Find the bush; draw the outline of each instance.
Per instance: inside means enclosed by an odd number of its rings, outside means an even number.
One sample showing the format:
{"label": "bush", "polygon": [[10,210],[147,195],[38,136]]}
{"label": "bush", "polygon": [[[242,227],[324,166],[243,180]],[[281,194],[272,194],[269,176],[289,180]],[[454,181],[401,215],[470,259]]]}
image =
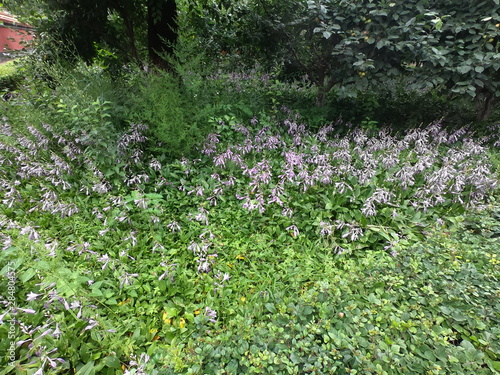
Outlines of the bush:
{"label": "bush", "polygon": [[315,108],[312,100],[290,102],[290,108],[297,109],[311,125],[320,125],[328,121],[334,121],[338,118],[355,123],[369,120],[377,122],[381,126],[387,125],[401,130],[426,124],[438,119],[443,119],[443,124],[448,128],[459,127],[469,124],[475,120],[475,110],[471,104],[461,99],[451,100],[444,95],[440,95],[433,91],[423,92],[407,90],[402,87],[394,89],[386,88],[380,90],[360,92],[347,91],[341,88],[332,90],[328,96],[323,107]]}
{"label": "bush", "polygon": [[4,63],[0,63],[0,94],[4,96],[6,92],[10,92],[14,91],[19,88],[24,77],[24,74],[17,69],[15,61],[9,61]]}
{"label": "bush", "polygon": [[[398,133],[367,120],[358,127],[341,121],[309,127],[297,113],[277,107],[286,100],[296,101],[293,85],[280,82],[256,69],[252,74],[222,72],[179,52],[175,73],[127,71],[122,81],[114,81],[102,67],[80,64],[69,70],[54,65],[41,67],[51,80],[32,82],[8,102],[0,103],[1,113],[9,119],[0,121],[0,261],[3,265],[0,289],[7,290],[8,279],[16,278],[15,305],[9,303],[0,320],[7,322],[16,315],[16,358],[11,364],[5,355],[0,360],[5,373],[21,367],[29,372],[127,374],[327,373],[390,374],[491,373],[499,368],[498,317],[498,213],[499,127],[479,138],[467,128],[445,129],[440,122]],[[363,111],[377,114],[382,99],[367,93]],[[8,323],[0,325],[0,352],[9,350]],[[490,209],[459,219],[457,215],[490,205]]]}
{"label": "bush", "polygon": [[135,93],[130,97],[129,116],[130,121],[140,121],[146,123],[150,128],[152,143],[151,148],[153,152],[165,154],[173,159],[188,155],[194,150],[194,146],[204,138],[206,125],[200,119],[199,109],[193,103],[192,98],[188,96],[185,90],[180,84],[178,79],[170,73],[162,72],[156,72],[151,74],[140,74],[134,79],[138,82],[134,85]]}

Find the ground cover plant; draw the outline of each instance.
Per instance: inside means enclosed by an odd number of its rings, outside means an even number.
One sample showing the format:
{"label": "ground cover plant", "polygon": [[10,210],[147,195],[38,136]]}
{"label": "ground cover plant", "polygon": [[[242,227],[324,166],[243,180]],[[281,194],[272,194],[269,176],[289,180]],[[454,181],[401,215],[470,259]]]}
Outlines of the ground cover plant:
{"label": "ground cover plant", "polygon": [[[33,50],[6,71],[0,67],[0,374],[494,374],[500,372],[499,312],[500,172],[500,126],[496,109],[498,74],[499,0],[482,0],[472,7],[418,0],[413,3],[332,0],[324,1],[161,1],[86,1],[3,0],[4,6],[38,28]],[[89,19],[96,21],[103,27],[88,31]]]}
{"label": "ground cover plant", "polygon": [[12,126],[8,117],[0,125],[1,243],[2,276],[1,353],[11,350],[10,326],[15,330],[14,358],[2,357],[3,373],[75,373],[79,374],[260,373],[402,373],[493,373],[500,370],[498,331],[498,276],[499,208],[497,199],[499,128],[493,125],[485,136],[477,137],[466,128],[446,130],[439,121],[398,134],[369,122],[359,126],[338,122],[315,129],[302,122],[299,115],[284,107],[271,117],[265,114],[242,120],[232,115],[211,118],[211,132],[192,157],[172,160],[148,152],[148,125],[131,123],[103,144],[82,130],[65,131],[44,123]]}

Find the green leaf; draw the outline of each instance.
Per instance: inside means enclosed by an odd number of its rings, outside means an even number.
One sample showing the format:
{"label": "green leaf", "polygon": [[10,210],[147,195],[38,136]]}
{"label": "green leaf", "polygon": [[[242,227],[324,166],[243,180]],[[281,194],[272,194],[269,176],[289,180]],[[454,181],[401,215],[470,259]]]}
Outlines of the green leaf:
{"label": "green leaf", "polygon": [[476,350],[472,343],[470,341],[466,340],[462,340],[461,344],[460,345],[468,351],[474,351]]}
{"label": "green leaf", "polygon": [[108,356],[103,361],[106,366],[112,368],[120,368],[120,360],[115,356]]}
{"label": "green leaf", "polygon": [[490,362],[491,364],[491,368],[492,366],[494,370],[499,371],[500,371],[500,361],[492,361]]}
{"label": "green leaf", "polygon": [[295,364],[300,363],[300,359],[293,351],[290,356],[290,360]]}
{"label": "green leaf", "polygon": [[379,40],[376,45],[376,48],[380,49],[390,44],[387,40],[383,39],[381,40]]}
{"label": "green leaf", "polygon": [[273,314],[277,312],[275,305],[271,303],[266,303],[265,306],[266,310],[270,311],[269,312],[273,313]]}
{"label": "green leaf", "polygon": [[93,288],[91,292],[89,294],[90,297],[102,297],[103,295],[103,294],[100,289],[96,288]]}
{"label": "green leaf", "polygon": [[472,68],[471,66],[463,65],[465,66],[461,66],[457,67],[457,72],[461,74],[465,74],[469,72],[469,71],[473,69]]}
{"label": "green leaf", "polygon": [[172,318],[177,316],[179,312],[179,310],[175,307],[166,307],[165,310],[166,315],[168,318]]}
{"label": "green leaf", "polygon": [[401,348],[401,346],[396,344],[392,344],[394,345],[391,345],[391,351],[394,353],[399,353]]}
{"label": "green leaf", "polygon": [[32,268],[30,268],[24,272],[20,277],[20,280],[24,283],[25,283],[31,279],[32,277],[36,275],[36,270]]}
{"label": "green leaf", "polygon": [[86,364],[77,371],[76,375],[93,375],[95,374],[95,370],[94,361],[92,361]]}
{"label": "green leaf", "polygon": [[372,303],[376,305],[380,305],[382,303],[380,299],[378,299],[372,292],[367,298],[368,302]]}

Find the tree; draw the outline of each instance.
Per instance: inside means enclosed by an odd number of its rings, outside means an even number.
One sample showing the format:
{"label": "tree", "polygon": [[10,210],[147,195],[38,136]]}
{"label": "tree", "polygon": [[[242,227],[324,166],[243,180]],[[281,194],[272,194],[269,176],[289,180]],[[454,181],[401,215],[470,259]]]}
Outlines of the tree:
{"label": "tree", "polygon": [[[138,62],[142,59],[141,54],[141,40],[147,45],[148,55],[152,64],[160,68],[165,68],[169,65],[165,61],[164,54],[172,53],[172,45],[177,41],[177,9],[175,0],[15,0],[6,0],[5,5],[13,12],[30,19],[41,31],[67,45],[73,46],[79,56],[87,60],[91,60],[96,57],[99,48],[107,48],[120,56],[120,61],[124,62],[133,61]],[[42,12],[46,17],[34,16],[34,10],[38,13]]]}
{"label": "tree", "polygon": [[[209,45],[226,50],[232,48],[248,52],[249,56],[270,56],[303,72],[318,89],[316,102],[318,106],[324,105],[326,94],[335,86],[351,87],[361,90],[404,77],[412,89],[423,90],[432,89],[449,92],[455,95],[468,94],[474,98],[478,111],[478,118],[483,119],[489,115],[500,94],[499,86],[499,45],[500,17],[499,0],[472,0],[464,1],[442,0],[418,0],[408,1],[386,0],[266,0],[234,1],[225,7],[218,3],[211,6],[211,2],[206,0],[190,1],[195,4],[204,3],[200,8],[193,6],[196,24]],[[214,30],[218,33],[214,41]],[[221,39],[226,43],[221,46]]]}
{"label": "tree", "polygon": [[173,55],[173,47],[177,39],[177,8],[175,0],[148,0],[148,13],[147,17],[148,33],[148,49],[150,61],[157,67],[165,69],[169,68],[167,61],[165,59],[165,54]]}
{"label": "tree", "polygon": [[361,88],[371,83],[377,84],[393,77],[411,74],[413,78],[412,88],[417,89],[433,88],[439,90],[445,89],[458,94],[466,93],[474,98],[478,111],[478,119],[487,119],[500,95],[499,85],[500,81],[500,8],[497,0],[456,2],[447,0],[437,1],[424,0],[409,2],[398,2],[365,0],[359,1],[331,0],[327,1],[307,1],[307,11],[302,22],[291,24],[286,29],[295,30],[292,35],[303,35],[301,39],[295,41],[288,35],[288,41],[292,55],[311,76],[318,89],[317,105],[322,105],[325,94],[336,84],[352,84]]}
{"label": "tree", "polygon": [[445,0],[435,2],[434,7],[429,9],[427,15],[431,17],[435,26],[425,39],[424,57],[421,68],[422,73],[428,76],[436,77],[435,86],[440,85],[444,88],[456,94],[467,94],[473,98],[476,104],[478,120],[484,120],[489,117],[495,105],[500,99],[500,0],[472,1],[464,1],[460,2]]}

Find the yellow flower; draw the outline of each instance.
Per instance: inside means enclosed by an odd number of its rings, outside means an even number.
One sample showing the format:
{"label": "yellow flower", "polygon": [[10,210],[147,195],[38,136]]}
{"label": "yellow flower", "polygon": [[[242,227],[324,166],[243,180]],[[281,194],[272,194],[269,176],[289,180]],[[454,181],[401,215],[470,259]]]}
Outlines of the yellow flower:
{"label": "yellow flower", "polygon": [[185,326],[185,319],[181,318],[179,320],[179,326],[180,328],[184,328]]}
{"label": "yellow flower", "polygon": [[172,319],[168,318],[168,314],[165,310],[163,313],[162,320],[163,320],[165,324],[171,324],[171,320]]}
{"label": "yellow flower", "polygon": [[240,298],[241,302],[245,302],[246,300],[247,299],[243,296],[241,297]]}
{"label": "yellow flower", "polygon": [[118,303],[119,306],[121,306],[129,302],[130,302],[130,298],[127,298],[127,299]]}

